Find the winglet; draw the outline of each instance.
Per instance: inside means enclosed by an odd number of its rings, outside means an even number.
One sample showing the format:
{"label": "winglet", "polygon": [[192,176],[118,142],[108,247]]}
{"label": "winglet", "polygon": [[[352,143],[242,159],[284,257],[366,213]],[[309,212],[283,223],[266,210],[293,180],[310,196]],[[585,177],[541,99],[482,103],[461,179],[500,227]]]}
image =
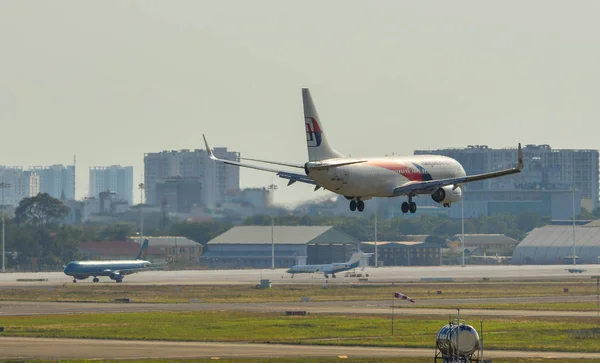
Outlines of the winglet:
{"label": "winglet", "polygon": [[516,169],[520,171],[523,169],[523,154],[521,146],[521,143],[519,143],[518,146],[518,164]]}
{"label": "winglet", "polygon": [[210,148],[206,139],[205,135],[203,134],[204,143],[205,143],[206,150],[208,153],[210,158],[214,160],[217,158],[213,155],[213,154]]}

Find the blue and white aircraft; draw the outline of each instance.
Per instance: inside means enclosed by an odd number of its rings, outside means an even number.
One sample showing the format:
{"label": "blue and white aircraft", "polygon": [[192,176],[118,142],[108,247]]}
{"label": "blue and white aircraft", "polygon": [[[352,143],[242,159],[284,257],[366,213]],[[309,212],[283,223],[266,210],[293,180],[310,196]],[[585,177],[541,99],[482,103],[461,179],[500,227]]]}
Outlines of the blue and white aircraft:
{"label": "blue and white aircraft", "polygon": [[93,283],[99,282],[98,276],[106,276],[120,284],[125,275],[136,273],[149,268],[153,264],[146,260],[147,252],[149,241],[145,239],[135,260],[117,260],[95,261],[73,261],[66,265],[64,269],[65,274],[73,277],[73,283],[87,278],[93,275]]}
{"label": "blue and white aircraft", "polygon": [[328,279],[330,273],[334,279],[337,273],[353,269],[360,266],[364,268],[367,264],[365,259],[372,254],[367,254],[360,251],[353,254],[352,255],[349,261],[341,263],[322,264],[312,265],[294,265],[285,272],[292,274],[293,279],[294,274],[307,273],[315,273],[319,272],[324,273],[324,277]]}

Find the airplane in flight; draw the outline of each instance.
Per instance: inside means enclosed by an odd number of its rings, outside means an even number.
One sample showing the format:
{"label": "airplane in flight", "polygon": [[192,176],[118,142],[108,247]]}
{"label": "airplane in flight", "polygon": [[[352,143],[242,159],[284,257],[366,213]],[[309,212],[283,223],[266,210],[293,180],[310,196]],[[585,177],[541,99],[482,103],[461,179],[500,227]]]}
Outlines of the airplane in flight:
{"label": "airplane in flight", "polygon": [[[365,207],[364,201],[377,197],[389,197],[406,196],[407,200],[401,204],[402,213],[415,213],[418,208],[412,197],[429,194],[434,201],[448,207],[462,199],[461,184],[519,173],[523,167],[523,158],[520,142],[518,146],[518,158],[516,167],[509,169],[468,176],[461,164],[453,158],[437,155],[420,155],[385,157],[346,157],[332,147],[329,142],[308,88],[302,88],[305,131],[309,161],[303,164],[289,163],[247,158],[241,158],[237,161],[228,160],[217,158],[212,152],[204,136],[205,145],[211,159],[221,163],[271,172],[282,178],[289,180],[288,185],[298,182],[315,185],[314,191],[322,188],[343,196],[348,200],[350,210],[362,212]],[[266,164],[301,169],[305,173],[296,173],[265,165]],[[244,161],[262,163],[263,165],[255,165]]]}
{"label": "airplane in flight", "polygon": [[341,263],[322,264],[310,265],[294,265],[285,272],[292,274],[292,279],[295,274],[306,273],[317,273],[319,272],[324,273],[324,277],[328,278],[330,273],[334,279],[337,273],[349,270],[356,268],[360,266],[364,267],[367,263],[366,258],[373,254],[367,253],[360,251],[352,254],[352,255],[349,261]]}
{"label": "airplane in flight", "polygon": [[73,277],[73,283],[87,278],[93,275],[93,283],[99,282],[98,276],[106,276],[120,284],[125,275],[139,272],[150,268],[151,262],[145,260],[149,243],[148,239],[145,239],[135,260],[117,260],[95,261],[73,261],[66,265],[64,269],[64,273],[69,276]]}

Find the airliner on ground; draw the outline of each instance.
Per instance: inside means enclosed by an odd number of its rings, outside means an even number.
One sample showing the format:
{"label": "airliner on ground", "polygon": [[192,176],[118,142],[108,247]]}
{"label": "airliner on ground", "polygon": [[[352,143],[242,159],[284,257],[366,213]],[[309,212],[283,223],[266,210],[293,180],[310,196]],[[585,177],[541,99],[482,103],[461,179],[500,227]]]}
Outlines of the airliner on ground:
{"label": "airliner on ground", "polygon": [[147,269],[152,265],[151,262],[145,260],[149,241],[145,239],[135,260],[117,260],[95,261],[73,261],[66,265],[64,269],[65,274],[73,277],[73,283],[87,278],[93,275],[93,283],[99,282],[98,276],[106,276],[120,284],[125,275],[135,273]]}
{"label": "airliner on ground", "polygon": [[279,177],[289,180],[288,185],[299,182],[315,185],[315,191],[322,188],[344,196],[349,202],[350,210],[362,212],[365,208],[364,201],[376,197],[386,197],[407,196],[407,201],[401,204],[402,213],[416,213],[417,207],[412,197],[419,195],[430,195],[434,201],[448,208],[453,203],[460,201],[462,197],[461,184],[518,173],[523,169],[523,159],[520,142],[518,148],[518,164],[514,168],[481,174],[468,176],[460,163],[452,158],[436,155],[421,155],[375,158],[368,157],[362,158],[346,157],[331,147],[325,134],[322,122],[319,117],[308,89],[302,88],[305,129],[309,161],[303,164],[299,164],[244,158],[239,159],[293,168],[304,169],[304,174],[290,172],[270,167],[251,164],[243,162],[220,159],[214,156],[204,136],[205,145],[211,159],[222,163],[277,173]]}
{"label": "airliner on ground", "polygon": [[360,266],[366,266],[367,262],[366,263],[365,258],[371,255],[360,252],[353,253],[349,261],[342,263],[321,264],[313,265],[297,265],[293,266],[285,272],[292,274],[293,279],[294,274],[307,273],[315,273],[319,272],[324,273],[325,278],[330,277],[327,275],[331,274],[334,279],[337,273],[345,271],[356,268]]}

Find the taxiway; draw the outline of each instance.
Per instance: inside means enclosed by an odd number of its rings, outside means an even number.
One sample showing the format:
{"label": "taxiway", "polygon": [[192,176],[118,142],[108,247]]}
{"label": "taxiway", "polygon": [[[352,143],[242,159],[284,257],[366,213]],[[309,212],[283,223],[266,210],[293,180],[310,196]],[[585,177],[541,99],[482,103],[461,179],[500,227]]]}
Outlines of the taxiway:
{"label": "taxiway", "polygon": [[[369,275],[367,280],[371,283],[381,283],[423,281],[474,281],[486,278],[494,281],[503,280],[511,280],[515,281],[532,280],[588,279],[594,275],[600,275],[600,265],[577,265],[584,273],[568,273],[569,265],[475,265],[473,266],[415,266],[368,268],[360,273]],[[189,284],[256,284],[262,279],[269,279],[273,282],[318,284],[326,282],[333,283],[347,283],[348,279],[344,277],[345,273],[338,274],[337,278],[331,278],[325,279],[322,274],[299,274],[292,277],[283,269],[241,270],[191,270],[169,271],[152,270],[126,276],[123,283],[130,284],[178,285]],[[60,272],[39,272],[35,273],[10,273],[0,274],[0,286],[53,286],[72,283],[72,278]],[[92,283],[90,278],[76,283]],[[113,282],[106,278],[100,278],[104,282]]]}

